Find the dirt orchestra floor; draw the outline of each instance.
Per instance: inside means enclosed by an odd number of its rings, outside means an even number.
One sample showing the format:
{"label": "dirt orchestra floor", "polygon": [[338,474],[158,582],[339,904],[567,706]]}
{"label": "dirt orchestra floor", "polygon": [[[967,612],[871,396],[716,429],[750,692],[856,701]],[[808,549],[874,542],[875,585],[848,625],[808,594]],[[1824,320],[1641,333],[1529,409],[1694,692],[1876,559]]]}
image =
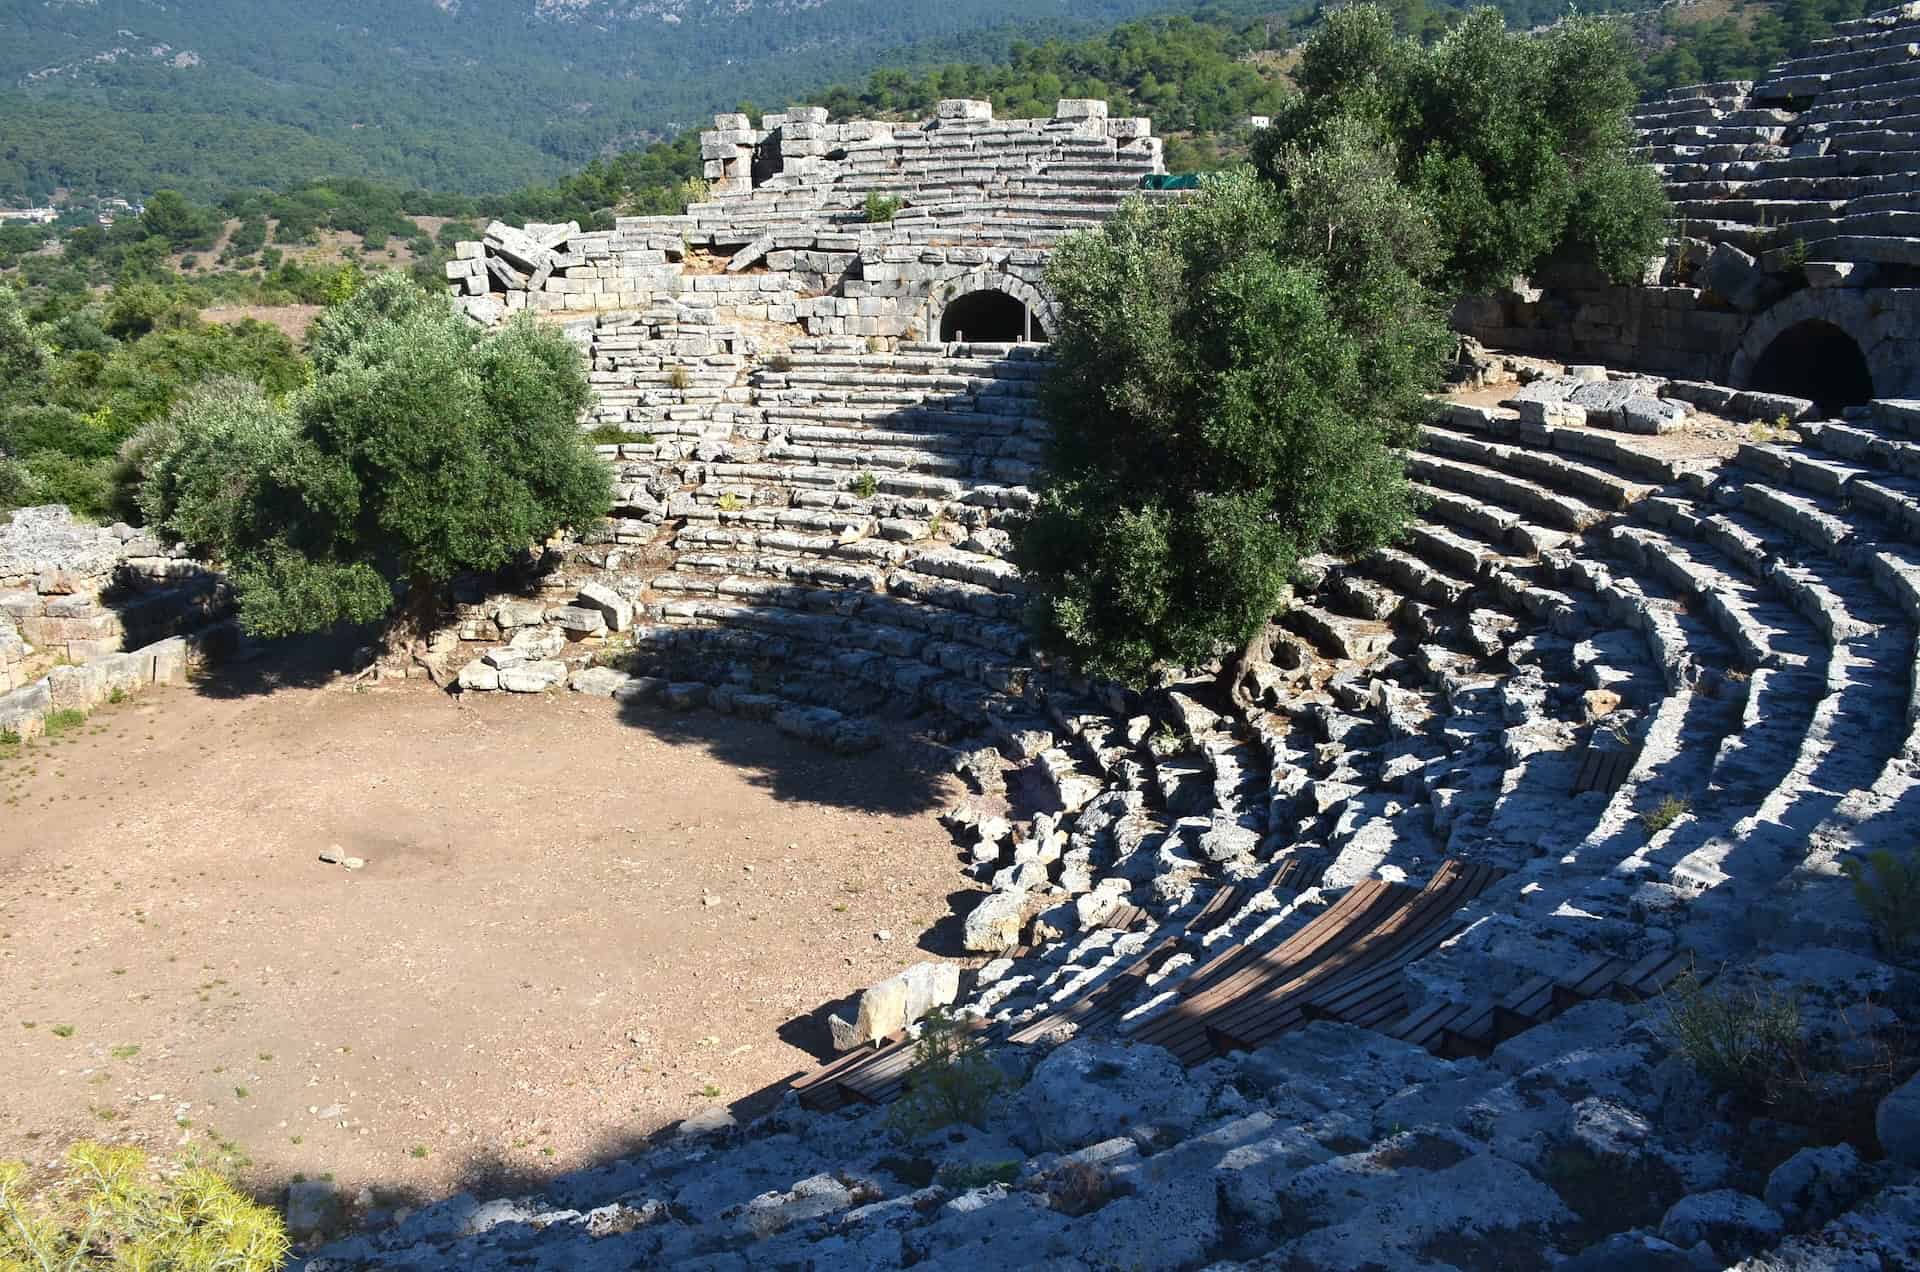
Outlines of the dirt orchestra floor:
{"label": "dirt orchestra floor", "polygon": [[[57,740],[38,739],[0,758],[0,1158],[47,1162],[78,1137],[107,1138],[218,1156],[264,1193],[298,1174],[398,1198],[535,1178],[631,1150],[645,1135],[716,1103],[756,1112],[777,1082],[824,1055],[823,1006],[936,951],[962,895],[953,844],[932,815],[959,793],[909,744],[850,759],[813,750],[761,724],[703,713],[683,716],[572,695],[451,697],[421,682],[349,690],[315,677],[310,685],[199,684],[106,707]],[[359,870],[322,862],[321,854],[364,859]]]}

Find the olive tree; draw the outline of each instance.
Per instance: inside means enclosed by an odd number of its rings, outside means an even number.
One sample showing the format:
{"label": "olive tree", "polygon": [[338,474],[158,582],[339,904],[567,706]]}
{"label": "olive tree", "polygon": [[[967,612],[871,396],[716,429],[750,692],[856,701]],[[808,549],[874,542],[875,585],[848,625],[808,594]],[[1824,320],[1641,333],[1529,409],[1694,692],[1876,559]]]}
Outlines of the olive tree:
{"label": "olive tree", "polygon": [[1277,157],[1339,117],[1360,123],[1395,154],[1397,174],[1434,218],[1442,247],[1430,281],[1450,293],[1485,291],[1556,257],[1596,266],[1618,281],[1632,281],[1660,248],[1667,207],[1657,176],[1632,155],[1631,112],[1636,100],[1630,50],[1619,25],[1597,18],[1570,18],[1539,34],[1509,32],[1496,8],[1478,8],[1429,47],[1394,35],[1392,16],[1372,4],[1334,10],[1304,47],[1295,79],[1299,89],[1256,142],[1255,162],[1271,171]]}
{"label": "olive tree", "polygon": [[1432,226],[1396,180],[1392,158],[1360,123],[1335,118],[1294,144],[1270,150],[1266,179],[1246,169],[1203,178],[1198,195],[1175,203],[1131,201],[1103,227],[1063,241],[1048,268],[1060,315],[1045,403],[1054,431],[1049,478],[1019,538],[1019,558],[1038,595],[1035,618],[1042,641],[1093,673],[1138,683],[1160,662],[1197,667],[1228,656],[1228,686],[1283,598],[1299,558],[1316,550],[1363,551],[1396,535],[1414,506],[1399,452],[1413,441],[1450,340],[1434,299],[1418,278],[1438,254]]}
{"label": "olive tree", "polygon": [[141,506],[155,525],[223,559],[235,584],[242,623],[250,632],[268,637],[383,619],[401,610],[403,635],[432,618],[448,581],[461,572],[497,570],[564,527],[583,525],[607,513],[611,478],[584,442],[576,422],[589,394],[577,349],[559,333],[524,317],[489,335],[402,276],[382,275],[318,319],[311,338],[314,381],[282,402],[230,381],[201,389],[131,447]]}

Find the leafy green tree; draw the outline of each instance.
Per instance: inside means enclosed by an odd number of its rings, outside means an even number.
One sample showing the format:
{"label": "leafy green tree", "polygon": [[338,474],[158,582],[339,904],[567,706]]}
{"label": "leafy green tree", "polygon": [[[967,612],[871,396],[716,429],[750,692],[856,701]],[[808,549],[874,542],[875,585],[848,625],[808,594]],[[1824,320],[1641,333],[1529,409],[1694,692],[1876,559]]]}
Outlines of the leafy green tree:
{"label": "leafy green tree", "polygon": [[[610,500],[609,475],[582,440],[576,422],[589,394],[576,349],[559,333],[524,319],[485,335],[441,298],[427,296],[402,276],[380,275],[316,322],[311,339],[315,381],[281,408],[230,386],[196,395],[135,450],[140,502],[157,525],[225,558],[235,583],[243,625],[256,634],[274,636],[383,619],[404,599],[403,633],[431,620],[445,584],[458,572],[497,570],[562,527],[583,525],[605,514]],[[243,496],[221,494],[239,480],[220,455],[228,447],[249,452]]]}
{"label": "leafy green tree", "polygon": [[291,453],[297,437],[294,417],[256,384],[236,378],[218,378],[185,393],[168,416],[146,427],[127,442],[122,454],[130,471],[139,475],[135,501],[145,520],[187,543],[226,546],[243,540],[261,482]]}
{"label": "leafy green tree", "polygon": [[1341,116],[1359,121],[1395,152],[1400,177],[1436,220],[1443,251],[1432,281],[1452,293],[1486,291],[1555,257],[1597,265],[1621,282],[1635,278],[1662,242],[1666,204],[1653,171],[1633,157],[1629,114],[1636,99],[1631,56],[1618,25],[1594,18],[1571,18],[1538,35],[1509,32],[1496,8],[1476,9],[1429,47],[1395,34],[1393,17],[1375,5],[1355,5],[1328,13],[1324,24],[1305,45],[1296,77],[1300,90],[1255,143],[1255,161],[1270,170],[1275,155]]}
{"label": "leafy green tree", "polygon": [[1360,125],[1338,119],[1306,144],[1269,153],[1270,182],[1244,169],[1205,178],[1198,196],[1175,204],[1131,202],[1100,229],[1066,239],[1049,265],[1061,317],[1045,404],[1055,432],[1048,485],[1019,539],[1020,560],[1041,597],[1035,617],[1042,640],[1093,673],[1138,683],[1160,662],[1196,667],[1239,651],[1227,669],[1231,689],[1285,593],[1299,557],[1319,550],[1363,551],[1395,535],[1414,505],[1397,450],[1413,441],[1450,339],[1433,299],[1417,278],[1438,256],[1431,225],[1395,179],[1392,160]]}
{"label": "leafy green tree", "polygon": [[155,192],[147,202],[140,219],[149,236],[162,239],[175,251],[210,247],[218,231],[220,221],[211,210],[192,204],[177,191],[164,189]]}
{"label": "leafy green tree", "polygon": [[28,399],[37,389],[46,375],[49,357],[46,347],[29,323],[18,296],[12,288],[0,282],[0,404]]}

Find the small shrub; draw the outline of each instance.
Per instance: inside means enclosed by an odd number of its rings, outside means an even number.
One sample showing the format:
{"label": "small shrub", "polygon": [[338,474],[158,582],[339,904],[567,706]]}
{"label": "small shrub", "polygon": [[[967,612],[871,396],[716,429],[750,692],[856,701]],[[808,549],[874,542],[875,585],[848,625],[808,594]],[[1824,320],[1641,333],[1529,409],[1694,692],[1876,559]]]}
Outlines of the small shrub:
{"label": "small shrub", "polygon": [[1147,740],[1148,751],[1158,757],[1169,757],[1185,749],[1186,741],[1170,724],[1163,723]]}
{"label": "small shrub", "polygon": [[691,374],[685,367],[677,366],[670,370],[668,378],[669,386],[678,391],[684,391],[690,389],[693,385],[693,379]]}
{"label": "small shrub", "polygon": [[1690,971],[1665,992],[1667,1034],[1690,1065],[1718,1090],[1764,1100],[1776,1079],[1799,1068],[1801,1021],[1798,1000],[1791,995],[1757,985],[1735,986],[1711,991]]}
{"label": "small shrub", "polygon": [[1071,1162],[1048,1182],[1047,1192],[1049,1203],[1054,1210],[1076,1218],[1098,1209],[1112,1199],[1112,1181],[1107,1172],[1099,1166],[1085,1162]]}
{"label": "small shrub", "polygon": [[284,1264],[290,1248],[280,1216],[255,1203],[213,1171],[190,1167],[162,1185],[153,1183],[145,1155],[137,1149],[82,1142],[68,1153],[66,1175],[35,1199],[26,1194],[27,1170],[20,1164],[0,1165],[0,1267],[49,1270],[104,1266],[174,1272],[271,1272]]}
{"label": "small shrub", "polygon": [[729,513],[739,511],[742,505],[738,495],[731,491],[724,491],[717,500],[717,506],[720,511]]}
{"label": "small shrub", "polygon": [[993,1100],[1006,1085],[1005,1076],[962,1026],[940,1008],[925,1016],[914,1050],[914,1065],[907,1094],[889,1111],[889,1124],[912,1139],[960,1123],[980,1126]]}
{"label": "small shrub", "polygon": [[901,198],[883,196],[875,192],[869,192],[865,199],[864,210],[865,220],[870,224],[890,223],[905,204]]}
{"label": "small shrub", "polygon": [[1641,820],[1650,835],[1656,835],[1671,826],[1690,810],[1690,800],[1668,794],[1654,809],[1642,814]]}
{"label": "small shrub", "polygon": [[46,737],[50,740],[56,739],[68,732],[82,726],[85,721],[85,713],[75,708],[66,708],[50,712],[45,718],[43,727]]}
{"label": "small shrub", "polygon": [[56,1036],[62,1038],[67,1038],[72,1036],[76,1029],[70,1024],[61,1024],[53,1027],[50,1032]]}
{"label": "small shrub", "polygon": [[852,484],[852,490],[859,497],[863,499],[872,499],[878,492],[878,480],[872,472],[861,472],[854,480]]}
{"label": "small shrub", "polygon": [[775,353],[765,360],[766,369],[778,373],[789,373],[793,368],[793,362],[790,356],[785,353]]}
{"label": "small shrub", "polygon": [[938,538],[945,525],[945,512],[937,512],[928,520],[926,533],[928,537]]}
{"label": "small shrub", "polygon": [[1891,956],[1907,955],[1920,947],[1920,865],[1903,860],[1890,851],[1883,849],[1869,854],[1865,859],[1849,858],[1843,862],[1843,869],[1851,881],[1856,899],[1867,916],[1880,947]]}
{"label": "small shrub", "polygon": [[1018,1177],[1022,1163],[1017,1160],[948,1164],[941,1168],[936,1177],[941,1184],[956,1191],[967,1191],[995,1184],[1011,1184]]}
{"label": "small shrub", "polygon": [[429,1149],[424,1145],[413,1145],[409,1150],[409,1156],[416,1160],[425,1160],[429,1155]]}

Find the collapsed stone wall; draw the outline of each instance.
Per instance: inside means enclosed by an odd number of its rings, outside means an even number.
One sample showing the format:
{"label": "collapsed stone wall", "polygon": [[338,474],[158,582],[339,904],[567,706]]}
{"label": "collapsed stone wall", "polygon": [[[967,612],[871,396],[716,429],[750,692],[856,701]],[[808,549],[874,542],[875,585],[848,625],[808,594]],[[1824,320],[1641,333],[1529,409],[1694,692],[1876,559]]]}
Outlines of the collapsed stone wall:
{"label": "collapsed stone wall", "polygon": [[1635,120],[1644,154],[1660,174],[1674,205],[1671,248],[1638,286],[1612,286],[1587,270],[1553,269],[1502,294],[1465,301],[1455,312],[1456,325],[1493,346],[1568,359],[1625,365],[1742,387],[1782,388],[1766,358],[1776,339],[1807,323],[1831,326],[1857,349],[1872,377],[1871,397],[1920,395],[1920,157],[1909,97],[1920,72],[1920,6],[1909,4],[1836,26],[1833,34],[1759,79],[1679,88],[1644,103]]}
{"label": "collapsed stone wall", "polygon": [[[461,305],[486,324],[518,310],[561,313],[643,310],[670,303],[693,313],[726,312],[738,320],[799,325],[808,336],[924,340],[940,339],[942,314],[950,301],[976,290],[998,291],[1030,307],[1042,339],[1053,323],[1041,278],[1045,250],[1070,230],[1097,223],[1138,190],[1143,176],[1163,171],[1159,142],[1146,119],[1109,119],[1104,101],[1061,100],[1052,119],[994,120],[989,102],[943,100],[934,119],[918,123],[857,122],[830,125],[819,108],[798,108],[750,127],[744,115],[721,115],[701,138],[713,197],[676,217],[620,218],[611,232],[582,232],[579,226],[490,226],[482,242],[460,244],[446,271]],[[867,221],[868,196],[898,201],[889,221]],[[755,154],[767,170],[755,177]]]}
{"label": "collapsed stone wall", "polygon": [[144,532],[122,524],[103,528],[76,522],[64,506],[52,505],[18,510],[0,531],[0,731],[23,737],[36,734],[50,711],[90,709],[116,691],[128,692],[150,683],[184,683],[188,658],[231,611],[231,594],[223,578],[175,548],[167,548]]}

